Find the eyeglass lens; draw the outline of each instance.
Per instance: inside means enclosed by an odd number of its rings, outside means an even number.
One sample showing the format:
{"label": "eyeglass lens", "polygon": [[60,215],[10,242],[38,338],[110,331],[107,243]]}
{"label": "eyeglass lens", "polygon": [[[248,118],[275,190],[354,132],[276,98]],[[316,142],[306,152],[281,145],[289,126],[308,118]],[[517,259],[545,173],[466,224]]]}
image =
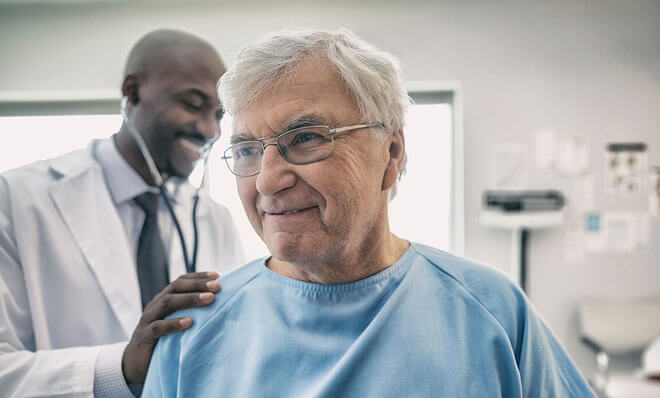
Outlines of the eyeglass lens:
{"label": "eyeglass lens", "polygon": [[[329,128],[324,126],[316,126],[296,129],[280,135],[277,139],[278,150],[287,161],[294,164],[307,164],[321,160],[329,156],[333,149],[333,141],[329,134]],[[225,151],[225,158],[229,167],[233,173],[242,176],[254,175],[260,171],[264,148],[264,144],[258,141],[248,141],[233,145]]]}

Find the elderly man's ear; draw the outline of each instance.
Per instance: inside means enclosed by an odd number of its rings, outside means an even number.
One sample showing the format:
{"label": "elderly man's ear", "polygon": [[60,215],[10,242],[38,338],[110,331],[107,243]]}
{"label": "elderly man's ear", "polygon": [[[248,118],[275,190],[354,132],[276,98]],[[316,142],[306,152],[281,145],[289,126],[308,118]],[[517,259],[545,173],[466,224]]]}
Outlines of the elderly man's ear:
{"label": "elderly man's ear", "polygon": [[389,190],[396,182],[400,171],[403,166],[405,151],[405,142],[403,130],[397,130],[388,141],[389,145],[389,160],[385,170],[381,189],[384,191]]}

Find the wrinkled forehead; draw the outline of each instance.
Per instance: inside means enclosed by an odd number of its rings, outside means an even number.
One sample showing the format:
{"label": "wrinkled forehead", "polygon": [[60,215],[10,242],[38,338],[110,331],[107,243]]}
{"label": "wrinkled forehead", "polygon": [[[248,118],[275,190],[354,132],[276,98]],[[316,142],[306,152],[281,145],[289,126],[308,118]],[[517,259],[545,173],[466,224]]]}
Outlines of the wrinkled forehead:
{"label": "wrinkled forehead", "polygon": [[263,90],[258,97],[238,110],[234,116],[234,135],[264,136],[282,132],[304,122],[310,122],[302,125],[319,124],[327,125],[331,127],[335,126],[346,118],[360,118],[352,114],[358,110],[355,101],[344,82],[339,76],[334,67],[327,62],[317,59],[309,59],[302,62],[295,68],[278,80],[274,85]]}

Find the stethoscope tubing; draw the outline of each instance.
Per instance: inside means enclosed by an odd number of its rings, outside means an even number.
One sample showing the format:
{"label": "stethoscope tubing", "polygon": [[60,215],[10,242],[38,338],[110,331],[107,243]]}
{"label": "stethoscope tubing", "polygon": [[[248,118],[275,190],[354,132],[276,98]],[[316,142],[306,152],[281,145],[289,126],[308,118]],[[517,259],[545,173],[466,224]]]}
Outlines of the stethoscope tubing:
{"label": "stethoscope tubing", "polygon": [[171,202],[165,189],[164,185],[160,185],[159,188],[160,195],[163,199],[164,202],[173,222],[179,238],[182,250],[182,254],[184,261],[187,273],[195,272],[197,259],[198,247],[198,236],[197,215],[197,211],[199,199],[199,195],[195,194],[193,201],[192,221],[193,225],[193,255],[191,260],[188,254],[186,241],[181,227],[178,218],[175,213]]}
{"label": "stethoscope tubing", "polygon": [[129,119],[126,113],[127,97],[122,97],[120,111],[123,119],[136,142],[152,176],[158,188],[160,196],[162,197],[177,232],[182,249],[182,253],[187,273],[195,272],[198,252],[198,236],[197,213],[199,198],[199,192],[196,193],[193,199],[192,221],[193,225],[193,234],[194,238],[193,245],[193,254],[192,259],[188,256],[188,252],[185,238],[179,221],[175,213],[163,180],[155,165],[152,157],[137,129]]}

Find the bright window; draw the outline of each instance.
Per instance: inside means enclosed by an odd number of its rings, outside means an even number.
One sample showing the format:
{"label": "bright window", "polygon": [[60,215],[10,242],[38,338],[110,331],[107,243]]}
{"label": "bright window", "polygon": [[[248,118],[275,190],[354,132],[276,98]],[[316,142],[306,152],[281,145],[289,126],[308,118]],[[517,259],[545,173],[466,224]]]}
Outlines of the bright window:
{"label": "bright window", "polygon": [[[450,228],[452,153],[452,110],[450,104],[411,105],[407,117],[407,125],[404,131],[408,156],[407,173],[400,182],[397,197],[390,203],[390,221],[393,232],[402,238],[449,250],[451,232]],[[56,156],[69,151],[85,147],[91,139],[108,137],[118,130],[122,119],[117,115],[79,115],[73,116],[0,117],[0,172],[31,162]],[[225,133],[210,154],[210,194],[214,199],[228,207],[241,234],[249,259],[267,255],[267,250],[248,222],[237,194],[235,180],[220,157],[228,142],[230,128],[228,119],[222,124]],[[191,180],[195,185],[202,175],[199,167],[193,173]]]}
{"label": "bright window", "polygon": [[118,130],[121,124],[121,117],[117,115],[77,115],[73,116],[36,116],[0,117],[0,172],[40,160],[50,158],[77,149],[84,148],[92,139],[109,137]]}
{"label": "bright window", "polygon": [[406,173],[400,181],[397,194],[390,204],[390,222],[391,230],[400,237],[445,250],[450,250],[450,229],[452,150],[452,113],[450,104],[426,104],[410,106],[407,116],[407,125],[404,130],[408,160]]}

